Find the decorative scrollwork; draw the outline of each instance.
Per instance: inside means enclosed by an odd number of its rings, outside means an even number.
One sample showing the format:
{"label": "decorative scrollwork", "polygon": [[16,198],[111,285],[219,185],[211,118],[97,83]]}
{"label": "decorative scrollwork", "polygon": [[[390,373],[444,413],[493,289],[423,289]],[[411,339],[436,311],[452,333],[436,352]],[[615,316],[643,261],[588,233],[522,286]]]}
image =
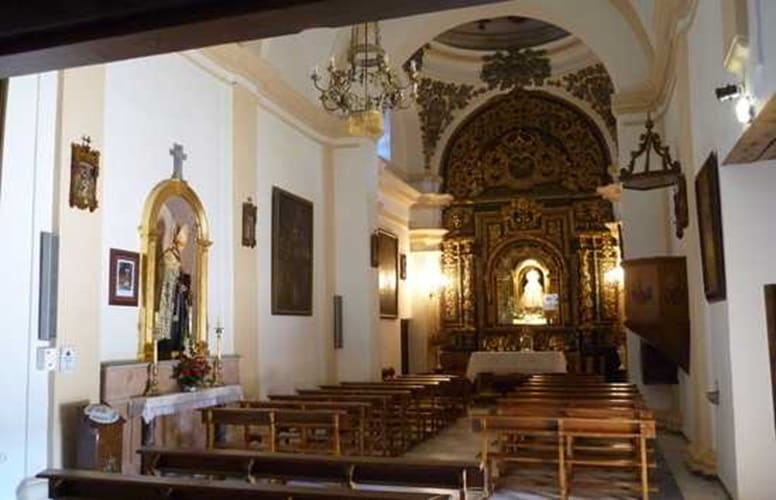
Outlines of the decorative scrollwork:
{"label": "decorative scrollwork", "polygon": [[451,138],[443,160],[445,183],[444,189],[457,198],[475,198],[487,193],[509,193],[530,192],[540,194],[594,193],[597,186],[609,183],[609,175],[607,170],[610,160],[608,149],[598,128],[584,113],[565,101],[541,91],[516,91],[492,99],[463,124]]}
{"label": "decorative scrollwork", "polygon": [[603,120],[612,138],[616,141],[617,136],[616,129],[616,121],[611,108],[611,96],[614,92],[614,87],[611,79],[603,64],[599,63],[568,74],[546,81],[547,85],[562,88],[575,97],[588,103],[592,108]]}
{"label": "decorative scrollwork", "polygon": [[511,203],[502,207],[502,214],[507,225],[512,231],[529,230],[539,229],[541,227],[542,213],[542,208],[535,200],[527,198],[519,198],[511,201]]}
{"label": "decorative scrollwork", "polygon": [[535,50],[528,48],[512,49],[506,51],[500,51],[494,54],[483,57],[483,63],[480,75],[481,80],[487,84],[489,90],[498,89],[502,91],[508,91],[529,86],[538,86],[543,85],[545,81],[551,74],[551,67],[549,58],[544,50]]}
{"label": "decorative scrollwork", "polygon": [[443,215],[443,226],[450,231],[461,231],[466,229],[470,229],[473,221],[472,207],[462,206],[453,206],[444,210]]}
{"label": "decorative scrollwork", "polygon": [[605,224],[613,220],[612,204],[603,199],[593,199],[589,200],[580,201],[574,204],[574,214],[575,228],[578,231],[591,230],[600,230],[605,228]]}
{"label": "decorative scrollwork", "polygon": [[454,118],[454,112],[465,108],[472,99],[486,91],[484,88],[476,88],[472,85],[451,83],[435,80],[424,76],[419,83],[416,103],[418,107],[422,140],[422,145],[425,168],[428,169],[439,139]]}

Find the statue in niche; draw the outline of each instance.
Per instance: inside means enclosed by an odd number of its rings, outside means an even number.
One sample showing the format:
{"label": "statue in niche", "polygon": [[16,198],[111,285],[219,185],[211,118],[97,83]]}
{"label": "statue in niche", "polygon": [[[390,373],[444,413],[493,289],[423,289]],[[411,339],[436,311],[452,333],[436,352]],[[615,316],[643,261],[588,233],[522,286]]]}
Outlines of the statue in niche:
{"label": "statue in niche", "polygon": [[544,312],[545,282],[545,276],[540,270],[532,266],[524,266],[520,265],[512,272],[513,282],[513,296],[517,305],[514,315],[513,324],[546,324],[547,322]]}
{"label": "statue in niche", "polygon": [[539,273],[536,269],[530,269],[525,275],[525,282],[522,293],[520,302],[523,310],[534,310],[542,308],[544,295],[543,290],[543,286],[540,282],[541,275]]}
{"label": "statue in niche", "polygon": [[163,271],[159,293],[158,316],[156,322],[156,337],[159,343],[160,356],[164,358],[175,357],[188,346],[191,333],[191,327],[190,323],[192,302],[191,283],[191,275],[184,270],[182,257],[188,243],[189,225],[183,224],[175,227],[171,243],[162,253],[159,268]]}

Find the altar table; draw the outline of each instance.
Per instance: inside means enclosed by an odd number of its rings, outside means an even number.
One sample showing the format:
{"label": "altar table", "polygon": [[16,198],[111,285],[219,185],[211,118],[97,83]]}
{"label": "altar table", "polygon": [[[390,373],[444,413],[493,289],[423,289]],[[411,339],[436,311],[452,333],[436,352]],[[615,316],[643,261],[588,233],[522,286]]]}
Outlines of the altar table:
{"label": "altar table", "polygon": [[143,445],[150,446],[154,444],[155,426],[155,419],[161,416],[172,415],[204,408],[229,404],[243,400],[243,393],[240,385],[226,385],[228,386],[213,387],[202,389],[192,392],[181,392],[145,397],[135,397],[130,400],[128,413],[130,417],[141,416],[143,421]]}
{"label": "altar table", "polygon": [[561,351],[510,351],[506,352],[486,351],[478,351],[471,354],[468,363],[466,374],[467,378],[474,381],[479,373],[492,373],[498,375],[518,373],[522,374],[567,373],[567,364],[565,356]]}

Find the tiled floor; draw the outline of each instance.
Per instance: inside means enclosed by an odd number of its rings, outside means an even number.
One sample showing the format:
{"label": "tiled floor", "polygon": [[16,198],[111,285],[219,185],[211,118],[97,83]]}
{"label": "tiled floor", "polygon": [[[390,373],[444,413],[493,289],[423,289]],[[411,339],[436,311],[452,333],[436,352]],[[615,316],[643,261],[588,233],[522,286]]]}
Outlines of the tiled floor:
{"label": "tiled floor", "polygon": [[[658,494],[657,498],[668,500],[723,500],[729,498],[718,481],[705,479],[697,476],[688,471],[682,463],[681,454],[684,444],[683,437],[671,434],[660,434],[658,438],[658,445],[672,474],[681,491],[681,495],[673,494]],[[478,434],[471,432],[469,419],[461,419],[454,425],[444,431],[437,436],[413,448],[406,456],[442,459],[473,459],[479,451],[480,443]],[[514,491],[495,495],[494,498],[525,499],[534,499],[543,497]]]}

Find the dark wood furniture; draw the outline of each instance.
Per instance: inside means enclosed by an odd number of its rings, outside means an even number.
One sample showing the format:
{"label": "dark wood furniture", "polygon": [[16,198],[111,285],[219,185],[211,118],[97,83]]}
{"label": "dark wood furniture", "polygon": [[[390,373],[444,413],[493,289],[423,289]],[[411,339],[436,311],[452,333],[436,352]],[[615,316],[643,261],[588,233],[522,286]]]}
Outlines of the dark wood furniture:
{"label": "dark wood furniture", "polygon": [[352,498],[357,499],[384,500],[439,500],[449,498],[448,495],[420,493],[363,491],[339,487],[316,488],[296,487],[272,484],[253,485],[246,483],[239,483],[190,478],[178,478],[124,475],[92,471],[48,469],[40,473],[37,477],[49,480],[49,498],[54,499],[79,500],[129,500],[167,498],[173,498],[177,500],[211,500],[225,498],[232,500],[252,500],[258,498],[268,500],[335,500]]}
{"label": "dark wood furniture", "polygon": [[445,489],[464,493],[470,489],[481,489],[484,485],[484,475],[477,460],[462,461],[371,457],[338,457],[300,454],[264,453],[247,450],[180,450],[160,448],[140,448],[143,474],[158,475],[170,474],[187,475],[206,475],[214,477],[242,479],[251,482],[262,480],[284,481],[299,480],[350,486],[359,485]]}

